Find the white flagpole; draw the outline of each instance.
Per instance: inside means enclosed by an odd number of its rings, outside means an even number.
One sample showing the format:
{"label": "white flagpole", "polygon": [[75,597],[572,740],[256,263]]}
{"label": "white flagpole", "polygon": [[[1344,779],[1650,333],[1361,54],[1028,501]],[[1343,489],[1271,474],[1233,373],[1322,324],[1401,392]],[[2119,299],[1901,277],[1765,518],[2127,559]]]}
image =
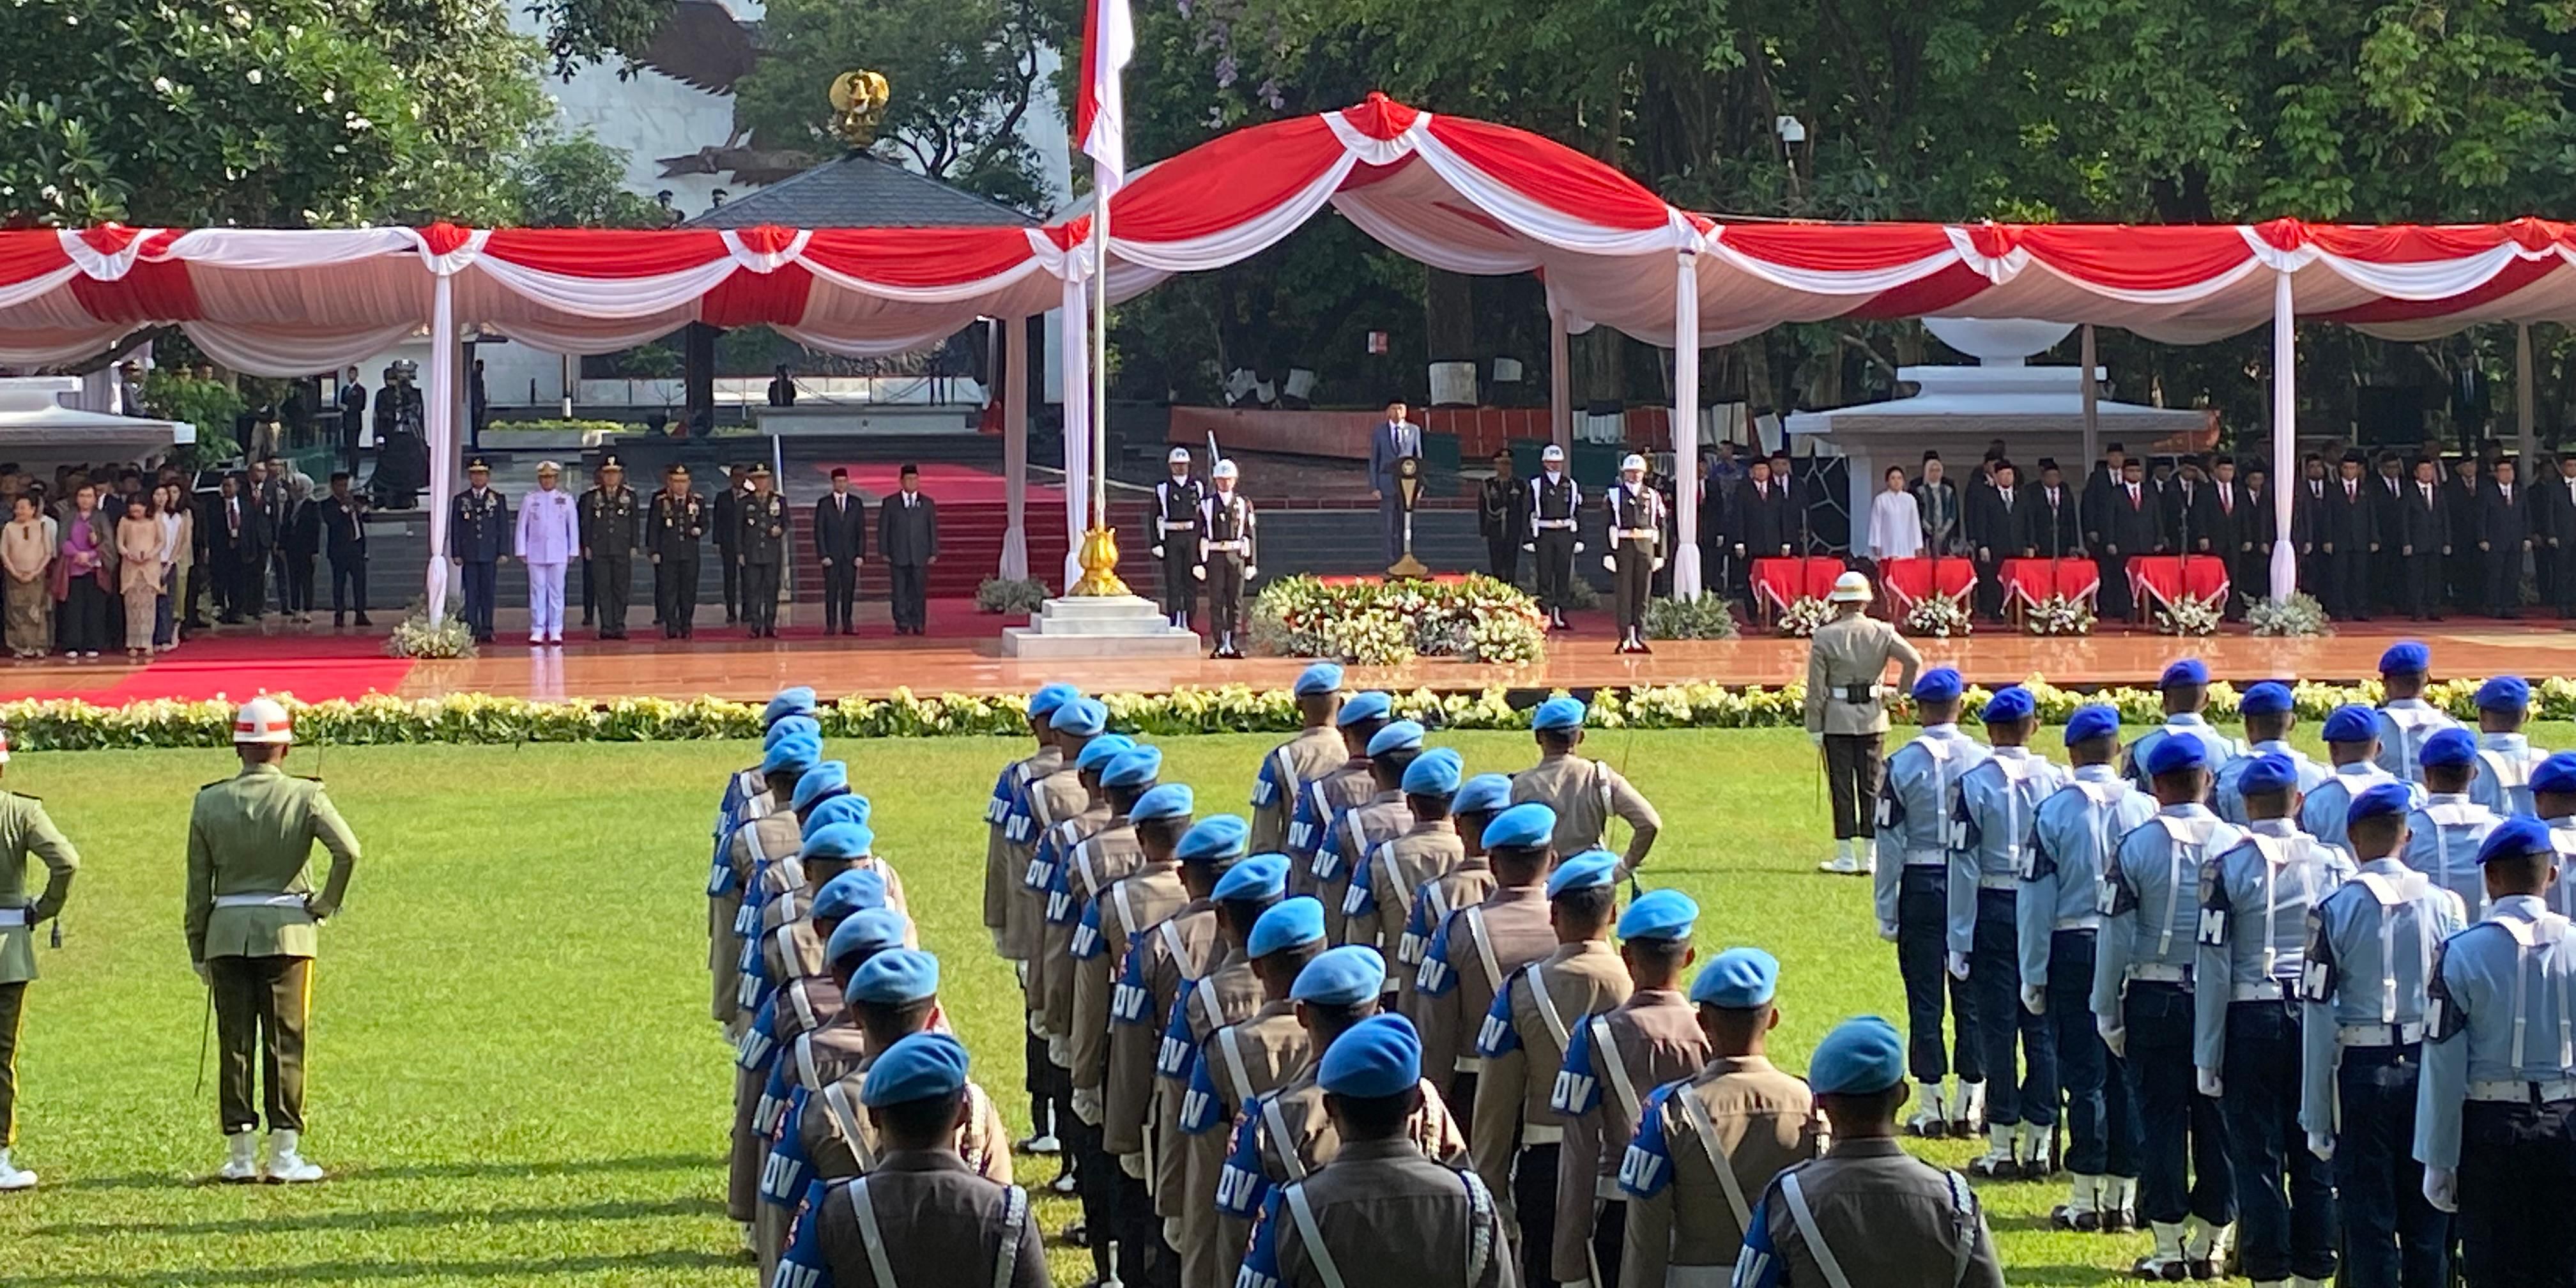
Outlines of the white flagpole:
{"label": "white flagpole", "polygon": [[1101,184],[1101,167],[1095,161],[1095,197],[1092,231],[1093,272],[1091,282],[1092,318],[1088,338],[1091,346],[1092,460],[1092,525],[1101,530],[1109,527],[1106,504],[1106,323],[1110,196],[1116,184]]}

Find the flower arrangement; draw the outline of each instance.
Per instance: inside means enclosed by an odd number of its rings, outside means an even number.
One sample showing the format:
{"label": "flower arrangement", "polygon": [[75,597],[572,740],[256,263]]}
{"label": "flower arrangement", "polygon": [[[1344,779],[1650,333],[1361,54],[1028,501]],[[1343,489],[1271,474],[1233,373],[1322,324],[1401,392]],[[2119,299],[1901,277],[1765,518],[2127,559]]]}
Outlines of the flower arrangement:
{"label": "flower arrangement", "polygon": [[1739,631],[1730,603],[1720,594],[1702,594],[1697,599],[1655,598],[1648,601],[1645,628],[1646,636],[1656,639],[1735,639]]}
{"label": "flower arrangement", "polygon": [[1832,619],[1832,607],[1825,599],[1809,596],[1793,601],[1779,616],[1776,625],[1780,635],[1795,638],[1807,638],[1812,636],[1816,629]]}
{"label": "flower arrangement", "polygon": [[2321,637],[2333,634],[2331,621],[2322,603],[2315,597],[2303,592],[2295,592],[2287,599],[2261,598],[2249,604],[2246,619],[2254,635],[2277,637]]}
{"label": "flower arrangement", "polygon": [[1973,629],[1972,616],[1965,595],[1951,595],[1935,592],[1914,603],[1906,614],[1904,625],[1907,630],[1918,635],[1946,638],[1971,634]]}
{"label": "flower arrangement", "polygon": [[1421,655],[1509,665],[1540,661],[1545,651],[1546,618],[1533,596],[1490,577],[1472,576],[1459,581],[1402,580],[1326,583],[1310,575],[1275,579],[1258,593],[1249,612],[1254,643],[1266,651],[1282,655],[1324,657],[1370,665],[1397,665]]}
{"label": "flower arrangement", "polygon": [[425,602],[416,601],[406,616],[387,637],[384,650],[389,657],[420,659],[453,659],[473,657],[477,652],[472,630],[452,608],[439,622],[431,623]]}
{"label": "flower arrangement", "polygon": [[2207,636],[2215,634],[2223,619],[2223,596],[2195,597],[2183,594],[2157,608],[2156,617],[2158,632],[2179,636]]}
{"label": "flower arrangement", "polygon": [[2083,599],[2052,594],[2031,606],[2025,617],[2025,628],[2029,634],[2037,636],[2085,636],[2091,633],[2097,621],[2096,615]]}
{"label": "flower arrangement", "polygon": [[1045,582],[1034,578],[1022,579],[986,578],[979,583],[976,595],[976,607],[979,612],[1007,614],[1029,614],[1041,611],[1051,592]]}

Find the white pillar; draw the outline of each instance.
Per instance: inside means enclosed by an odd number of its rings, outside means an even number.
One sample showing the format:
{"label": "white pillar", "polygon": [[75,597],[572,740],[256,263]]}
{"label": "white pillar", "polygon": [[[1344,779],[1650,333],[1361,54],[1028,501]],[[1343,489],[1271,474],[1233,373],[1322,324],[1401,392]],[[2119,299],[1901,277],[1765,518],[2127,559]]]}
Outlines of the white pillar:
{"label": "white pillar", "polygon": [[1700,323],[1694,251],[1684,250],[1677,255],[1674,361],[1676,403],[1672,419],[1676,508],[1673,563],[1675,597],[1685,600],[1697,599],[1701,591],[1701,562],[1697,538],[1700,476],[1697,437],[1699,415]]}
{"label": "white pillar", "polygon": [[1059,592],[1069,589],[1082,575],[1077,557],[1088,523],[1091,459],[1090,399],[1091,383],[1088,372],[1087,297],[1079,268],[1064,283],[1061,315],[1061,388],[1062,392],[1064,477],[1068,545]]}
{"label": "white pillar", "polygon": [[1550,441],[1570,454],[1572,433],[1570,341],[1564,312],[1551,296],[1549,301]]}
{"label": "white pillar", "polygon": [[458,454],[458,428],[459,364],[463,357],[455,318],[453,278],[441,272],[433,280],[430,377],[424,400],[424,431],[428,440],[429,470],[427,509],[429,516],[429,552],[426,581],[427,609],[431,623],[440,621],[449,596],[451,567],[447,557],[448,521]]}
{"label": "white pillar", "polygon": [[2275,502],[2275,538],[2270,569],[2270,596],[2285,601],[2297,588],[2298,555],[2292,532],[2293,505],[2288,502],[2300,485],[2296,447],[2295,317],[2291,272],[2276,269],[2273,328],[2272,485]]}
{"label": "white pillar", "polygon": [[1029,326],[1025,317],[1002,318],[998,327],[1003,347],[1001,405],[1006,497],[1006,528],[1000,560],[999,576],[1010,581],[1029,577],[1026,530]]}

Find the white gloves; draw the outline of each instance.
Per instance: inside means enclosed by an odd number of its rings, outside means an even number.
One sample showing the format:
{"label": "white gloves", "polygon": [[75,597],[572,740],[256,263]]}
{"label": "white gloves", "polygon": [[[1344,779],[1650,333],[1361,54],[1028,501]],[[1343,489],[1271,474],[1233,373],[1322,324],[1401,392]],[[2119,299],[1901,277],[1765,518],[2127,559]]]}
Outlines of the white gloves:
{"label": "white gloves", "polygon": [[2424,1170],[2422,1192],[2428,1203],[2444,1213],[2457,1213],[2458,1176],[2454,1169],[2429,1167]]}
{"label": "white gloves", "polygon": [[1204,581],[1207,575],[1205,565],[1201,564],[1193,566],[1192,571],[1194,578],[1198,580]]}
{"label": "white gloves", "polygon": [[200,961],[192,963],[192,969],[203,986],[211,988],[211,975],[210,970],[206,963]]}
{"label": "white gloves", "polygon": [[1882,923],[1878,928],[1879,937],[1885,942],[1894,943],[1899,939],[1899,929],[1893,924]]}
{"label": "white gloves", "polygon": [[1166,1218],[1163,1222],[1163,1237],[1168,1246],[1175,1248],[1182,1246],[1182,1222],[1177,1218]]}
{"label": "white gloves", "polygon": [[1528,552],[1535,552],[1535,542],[1524,542],[1522,546],[1523,551]]}
{"label": "white gloves", "polygon": [[1165,547],[1158,543],[1149,548],[1151,556],[1158,559],[1165,557]]}
{"label": "white gloves", "polygon": [[1244,570],[1244,576],[1248,579],[1258,576],[1258,566],[1247,564]]}
{"label": "white gloves", "polygon": [[1071,1103],[1077,1117],[1088,1126],[1096,1127],[1101,1124],[1103,1116],[1103,1105],[1100,1093],[1095,1089],[1075,1088],[1072,1094]]}
{"label": "white gloves", "polygon": [[1118,1161],[1122,1171],[1132,1178],[1142,1180],[1146,1174],[1145,1157],[1141,1152],[1118,1155]]}
{"label": "white gloves", "polygon": [[2021,1004],[2026,1011],[2035,1016],[2046,1015],[2046,992],[2044,986],[2024,985],[2020,991]]}
{"label": "white gloves", "polygon": [[1825,735],[1820,731],[1810,731],[1808,735],[1812,744],[1819,749],[1823,746]]}
{"label": "white gloves", "polygon": [[2097,1014],[2096,1018],[2097,1032],[2112,1055],[2117,1058],[2125,1058],[2125,1026],[2112,1024]]}
{"label": "white gloves", "polygon": [[1615,555],[1605,554],[1602,559],[1602,564],[1605,570],[1616,571],[1617,564]]}
{"label": "white gloves", "polygon": [[1586,548],[1584,543],[1578,540],[1574,545],[1574,552],[1578,554],[1583,553]]}
{"label": "white gloves", "polygon": [[2205,1097],[2215,1099],[2223,1096],[2223,1082],[2220,1074],[2216,1071],[2204,1068],[2195,1068],[2195,1079],[2198,1092]]}
{"label": "white gloves", "polygon": [[1071,1064],[1071,1051],[1069,1039],[1048,1035],[1046,1040],[1050,1062],[1060,1068],[1069,1068]]}
{"label": "white gloves", "polygon": [[1954,979],[1964,981],[1970,979],[1970,967],[1968,955],[1958,952],[1950,952],[1947,956],[1948,971]]}
{"label": "white gloves", "polygon": [[2322,1162],[2331,1162],[2335,1151],[2335,1141],[2333,1135],[2309,1131],[2306,1135],[2307,1147],[2313,1156]]}
{"label": "white gloves", "polygon": [[1652,561],[1651,568],[1652,571],[1660,571],[1666,567],[1667,561],[1662,558],[1656,558]]}

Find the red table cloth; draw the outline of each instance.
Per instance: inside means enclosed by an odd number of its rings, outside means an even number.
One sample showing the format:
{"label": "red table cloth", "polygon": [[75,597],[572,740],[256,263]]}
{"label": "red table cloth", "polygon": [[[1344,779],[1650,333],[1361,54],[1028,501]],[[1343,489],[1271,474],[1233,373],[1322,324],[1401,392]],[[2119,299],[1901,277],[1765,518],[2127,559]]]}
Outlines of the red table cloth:
{"label": "red table cloth", "polygon": [[2165,605],[2182,596],[2203,600],[2226,596],[2231,584],[2226,560],[2214,555],[2140,556],[2129,560],[2128,574],[2133,592],[2142,608],[2149,603]]}
{"label": "red table cloth", "polygon": [[1839,557],[1818,557],[1755,559],[1749,579],[1755,597],[1781,611],[1803,598],[1823,599],[1829,594],[1835,581],[1847,568]]}
{"label": "red table cloth", "polygon": [[2048,559],[2027,558],[2004,560],[2000,570],[2000,583],[2007,597],[2032,608],[2053,596],[2062,596],[2073,602],[2091,602],[2098,594],[2100,583],[2098,565],[2089,558]]}
{"label": "red table cloth", "polygon": [[1976,578],[1974,563],[1965,557],[1946,557],[1936,560],[1926,557],[1882,559],[1877,563],[1880,583],[1888,598],[1891,618],[1899,618],[1936,591],[1944,596],[1963,597],[1973,588]]}

